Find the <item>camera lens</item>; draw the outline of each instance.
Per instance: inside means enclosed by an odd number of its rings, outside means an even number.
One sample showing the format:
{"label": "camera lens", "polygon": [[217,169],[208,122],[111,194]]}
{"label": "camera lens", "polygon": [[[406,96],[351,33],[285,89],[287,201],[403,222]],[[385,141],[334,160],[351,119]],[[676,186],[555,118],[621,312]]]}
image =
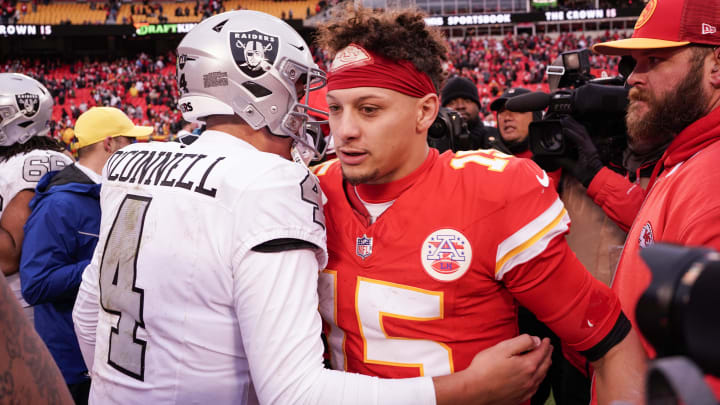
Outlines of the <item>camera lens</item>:
{"label": "camera lens", "polygon": [[563,136],[561,131],[553,131],[545,134],[541,137],[540,142],[541,147],[545,150],[549,152],[556,152],[561,150],[563,146]]}
{"label": "camera lens", "polygon": [[431,126],[428,131],[428,137],[437,139],[442,138],[448,134],[448,129],[444,121],[440,119],[436,119]]}

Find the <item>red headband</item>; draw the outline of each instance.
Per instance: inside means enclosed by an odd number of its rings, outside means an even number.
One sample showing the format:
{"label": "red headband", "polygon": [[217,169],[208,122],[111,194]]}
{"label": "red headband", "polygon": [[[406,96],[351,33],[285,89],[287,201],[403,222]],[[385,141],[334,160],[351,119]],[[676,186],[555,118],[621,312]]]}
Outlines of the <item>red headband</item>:
{"label": "red headband", "polygon": [[328,91],[359,87],[376,87],[390,89],[412,97],[420,98],[432,93],[438,94],[428,75],[417,70],[412,63],[406,60],[394,61],[364,49],[360,45],[351,44],[337,53],[327,77]]}

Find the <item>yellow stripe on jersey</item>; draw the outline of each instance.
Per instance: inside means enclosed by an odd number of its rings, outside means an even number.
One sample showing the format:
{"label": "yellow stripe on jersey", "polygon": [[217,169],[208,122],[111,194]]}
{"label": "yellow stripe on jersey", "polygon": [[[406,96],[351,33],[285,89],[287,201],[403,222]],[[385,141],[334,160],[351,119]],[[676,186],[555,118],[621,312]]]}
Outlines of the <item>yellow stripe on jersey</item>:
{"label": "yellow stripe on jersey", "polygon": [[317,176],[322,176],[326,174],[329,169],[332,165],[334,162],[338,161],[338,157],[333,159],[329,160],[316,165],[310,167],[311,171]]}
{"label": "yellow stripe on jersey", "polygon": [[551,240],[557,235],[566,231],[570,220],[562,203],[558,198],[552,206],[537,218],[501,243],[498,247],[498,258],[496,259],[495,278],[500,281],[506,273],[519,264],[526,262],[543,252]]}

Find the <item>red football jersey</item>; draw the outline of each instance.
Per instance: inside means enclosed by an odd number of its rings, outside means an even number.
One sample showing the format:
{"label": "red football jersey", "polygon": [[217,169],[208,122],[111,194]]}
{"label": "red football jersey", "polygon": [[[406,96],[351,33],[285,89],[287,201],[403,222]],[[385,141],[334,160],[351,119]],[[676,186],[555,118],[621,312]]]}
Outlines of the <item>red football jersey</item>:
{"label": "red football jersey", "polygon": [[532,311],[574,349],[584,351],[597,345],[612,329],[620,314],[619,302],[607,287],[593,279],[570,251],[564,239],[570,220],[547,175],[530,160],[514,158],[495,151],[447,152],[442,155],[432,148],[425,163],[406,179],[400,180],[403,188],[391,206],[371,225],[349,200],[355,192],[354,187],[343,182],[340,163],[335,161],[326,162],[315,169],[328,200],[324,207],[327,227],[329,262],[319,281],[320,310],[325,321],[333,368],[392,378],[443,375],[466,368],[476,353],[501,341],[517,335],[516,307],[518,302]]}

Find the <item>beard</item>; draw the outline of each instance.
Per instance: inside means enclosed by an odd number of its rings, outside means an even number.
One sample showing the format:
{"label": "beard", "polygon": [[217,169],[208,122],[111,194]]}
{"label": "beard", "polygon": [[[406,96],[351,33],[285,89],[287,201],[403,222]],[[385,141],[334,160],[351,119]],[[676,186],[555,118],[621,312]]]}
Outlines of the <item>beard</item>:
{"label": "beard", "polygon": [[463,113],[461,114],[467,125],[469,129],[472,129],[479,125],[480,120],[479,115],[476,113],[474,116],[467,113]]}
{"label": "beard", "polygon": [[[680,81],[676,87],[664,95],[659,97],[635,87],[629,91],[629,104],[626,116],[626,123],[628,132],[630,149],[637,153],[646,153],[670,142],[674,137],[691,124],[705,115],[708,97],[702,86],[703,74],[703,60],[691,64],[689,72],[684,79]],[[642,107],[636,103],[640,101],[644,102],[648,110],[643,114],[637,111]]]}
{"label": "beard", "polygon": [[342,175],[344,180],[353,185],[356,186],[360,184],[367,184],[371,183],[379,177],[379,169],[375,169],[368,173],[359,173],[357,174],[349,173],[341,166]]}

